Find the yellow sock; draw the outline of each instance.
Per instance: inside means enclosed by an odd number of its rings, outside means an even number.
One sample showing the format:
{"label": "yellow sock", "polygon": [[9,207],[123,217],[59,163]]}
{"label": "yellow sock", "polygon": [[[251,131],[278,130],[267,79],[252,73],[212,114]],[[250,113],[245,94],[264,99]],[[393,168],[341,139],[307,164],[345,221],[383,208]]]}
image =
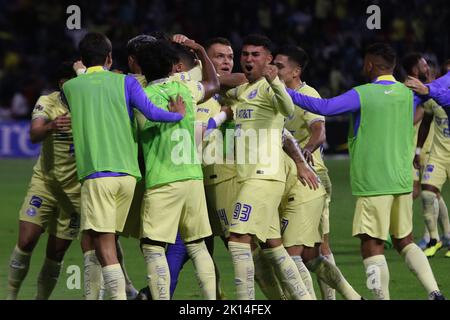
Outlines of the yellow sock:
{"label": "yellow sock", "polygon": [[384,255],[376,255],[371,257],[370,257],[363,260],[364,265],[366,270],[367,280],[367,286],[369,290],[371,290],[376,300],[390,300],[389,287],[389,271],[386,260]]}
{"label": "yellow sock", "polygon": [[332,288],[339,292],[346,300],[360,300],[361,297],[346,280],[338,268],[323,257],[320,256],[306,263],[308,269],[315,273],[316,273],[317,277],[323,281],[327,284]]}
{"label": "yellow sock", "polygon": [[403,248],[401,252],[407,266],[415,275],[429,294],[434,291],[439,291],[439,289],[430,266],[429,262],[427,258],[421,249],[415,244],[411,243]]}
{"label": "yellow sock", "polygon": [[315,300],[317,299],[315,293],[313,285],[313,283],[311,275],[309,271],[303,262],[301,256],[291,256],[291,257],[295,263],[300,274],[303,282],[305,285],[312,299]]}
{"label": "yellow sock", "polygon": [[58,280],[63,263],[46,258],[45,260],[38,277],[38,288],[37,293],[36,300],[48,300],[55,287]]}
{"label": "yellow sock", "polygon": [[84,252],[84,291],[86,300],[98,300],[100,292],[102,277],[102,268],[98,260],[94,250]]}
{"label": "yellow sock", "polygon": [[[336,300],[336,294],[335,292],[336,290],[332,288],[323,281],[319,279],[318,280],[319,286],[321,291],[321,295],[323,300]],[[336,265],[333,254],[332,253],[327,255],[323,255],[324,258],[333,265],[336,266]]]}
{"label": "yellow sock", "polygon": [[271,262],[273,266],[279,280],[280,280],[284,290],[286,290],[291,298],[295,300],[310,300],[312,299],[301,277],[296,265],[283,246],[277,246],[279,247],[266,249],[262,250]]}
{"label": "yellow sock", "polygon": [[214,265],[215,272],[216,286],[216,296],[217,300],[226,300],[226,297],[221,285],[221,278],[219,269],[213,257],[212,257]]}
{"label": "yellow sock", "polygon": [[423,203],[423,214],[425,219],[425,223],[428,229],[431,238],[439,241],[439,235],[437,225],[437,219],[439,215],[439,204],[437,196],[433,191],[423,190],[421,194]]}
{"label": "yellow sock", "polygon": [[286,298],[279,283],[276,278],[274,271],[270,262],[264,255],[264,254],[259,246],[252,252],[255,269],[255,279],[266,298],[270,300],[286,300]]}
{"label": "yellow sock", "polygon": [[102,268],[102,272],[104,279],[105,291],[112,300],[126,300],[126,291],[125,286],[126,286],[124,277],[122,269],[119,263],[115,264],[109,265]]}
{"label": "yellow sock", "polygon": [[153,300],[170,300],[170,273],[167,261],[165,254],[165,248],[160,246],[143,244],[142,251],[146,262],[147,268],[147,273],[148,283],[152,296]]}
{"label": "yellow sock", "polygon": [[23,281],[27,274],[31,257],[31,253],[23,252],[17,245],[14,249],[10,258],[8,279],[7,300],[16,300],[21,285]]}
{"label": "yellow sock", "polygon": [[250,244],[247,244],[230,241],[228,244],[229,251],[231,255],[234,269],[234,279],[236,287],[236,299],[241,300],[255,300],[254,279],[255,273]]}
{"label": "yellow sock", "polygon": [[193,262],[196,273],[197,278],[202,292],[203,298],[207,300],[216,300],[216,280],[214,263],[203,240],[202,242],[192,243],[186,244],[186,248],[189,256]]}

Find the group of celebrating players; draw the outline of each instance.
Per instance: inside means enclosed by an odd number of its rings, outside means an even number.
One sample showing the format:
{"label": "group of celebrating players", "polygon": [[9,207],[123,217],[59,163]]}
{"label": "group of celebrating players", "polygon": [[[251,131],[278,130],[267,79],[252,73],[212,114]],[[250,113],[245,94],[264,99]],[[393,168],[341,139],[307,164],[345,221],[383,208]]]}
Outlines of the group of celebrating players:
{"label": "group of celebrating players", "polygon": [[[389,299],[389,272],[384,253],[384,243],[392,237],[393,245],[433,300],[445,299],[436,282],[428,260],[450,237],[448,213],[440,191],[450,172],[450,148],[447,105],[450,73],[436,79],[421,54],[408,54],[403,65],[410,78],[403,85],[393,77],[397,54],[388,44],[377,43],[367,47],[363,70],[369,82],[332,99],[321,99],[317,91],[301,79],[308,62],[307,52],[294,45],[281,46],[275,53],[271,40],[261,35],[249,35],[244,39],[240,57],[242,73],[233,73],[234,51],[226,38],[211,38],[203,46],[183,35],[171,37],[139,35],[127,43],[129,74],[109,71],[112,65],[112,47],[107,37],[99,33],[88,33],[79,44],[80,62],[62,64],[59,79],[59,91],[40,97],[33,111],[30,132],[32,142],[42,142],[42,148],[20,213],[19,238],[10,258],[7,299],[15,299],[29,268],[31,255],[42,233],[49,232],[45,261],[39,274],[36,299],[48,299],[56,285],[64,256],[72,241],[81,236],[81,246],[84,257],[84,295],[86,299],[131,299],[138,294],[126,272],[119,236],[130,236],[140,240],[140,248],[147,267],[148,288],[139,294],[159,301],[172,298],[181,268],[188,259],[192,260],[203,299],[223,299],[219,270],[213,259],[214,237],[220,236],[232,259],[237,300],[255,300],[255,280],[267,299],[316,300],[311,272],[316,273],[323,299],[334,300],[336,290],[344,299],[357,300],[363,299],[346,280],[336,265],[329,244],[329,207],[331,196],[331,184],[320,148],[325,141],[325,116],[351,113],[349,141],[352,192],[357,198],[352,234],[361,239],[361,252],[369,287],[375,299]],[[412,241],[412,199],[420,194],[420,180],[428,239],[423,251]],[[440,240],[437,226],[438,216],[445,234]],[[434,119],[434,135],[428,134],[430,123]],[[413,158],[417,173],[413,184]],[[417,124],[424,118],[419,131]]]}

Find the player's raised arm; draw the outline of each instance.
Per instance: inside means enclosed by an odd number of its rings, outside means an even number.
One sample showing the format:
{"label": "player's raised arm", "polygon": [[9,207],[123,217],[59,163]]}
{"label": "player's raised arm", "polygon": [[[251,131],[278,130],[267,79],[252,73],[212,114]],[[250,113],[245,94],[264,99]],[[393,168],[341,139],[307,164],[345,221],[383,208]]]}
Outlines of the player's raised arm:
{"label": "player's raised arm", "polygon": [[185,113],[185,106],[182,99],[177,99],[171,102],[169,109],[175,112],[169,112],[161,109],[156,106],[148,99],[141,86],[135,78],[131,76],[126,76],[125,82],[125,86],[128,100],[131,106],[139,110],[147,119],[158,122],[178,122],[184,117]]}
{"label": "player's raised arm", "polygon": [[437,103],[443,107],[450,107],[450,91],[447,86],[450,85],[446,82],[450,77],[450,71],[446,75],[426,85],[419,80],[413,77],[409,76],[405,84],[407,86],[419,95],[428,97],[434,99]]}
{"label": "player's raised arm", "polygon": [[180,43],[194,51],[202,64],[202,80],[201,82],[204,88],[205,93],[203,99],[199,103],[206,101],[211,98],[214,94],[219,93],[220,85],[215,68],[208,56],[203,46],[193,40],[177,35],[181,37],[179,38],[174,37],[173,41]]}
{"label": "player's raised arm", "polygon": [[285,116],[288,116],[292,114],[294,110],[294,106],[292,100],[287,92],[286,94],[285,86],[278,77],[278,68],[274,65],[267,64],[263,72],[263,76],[265,77],[274,93],[274,101],[277,108],[279,112]]}
{"label": "player's raised arm", "polygon": [[360,108],[360,100],[357,92],[353,89],[350,90],[343,94],[336,97],[330,99],[326,99],[316,98],[305,95],[299,93],[294,90],[288,88],[287,91],[292,99],[293,103],[301,108],[316,114],[327,116],[331,116],[345,113],[350,112],[357,112]]}

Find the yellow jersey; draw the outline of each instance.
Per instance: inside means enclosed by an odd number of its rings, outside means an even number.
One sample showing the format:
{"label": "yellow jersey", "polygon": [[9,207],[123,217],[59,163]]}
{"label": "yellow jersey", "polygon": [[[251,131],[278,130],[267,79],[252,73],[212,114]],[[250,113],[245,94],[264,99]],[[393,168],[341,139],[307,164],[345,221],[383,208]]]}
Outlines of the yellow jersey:
{"label": "yellow jersey", "polygon": [[[300,108],[296,107],[294,111],[293,115],[287,118],[285,123],[285,127],[294,137],[302,149],[306,145],[311,137],[311,131],[310,126],[317,121],[321,121],[325,122],[325,117],[307,111]],[[314,164],[314,169],[318,172],[328,172],[323,160],[321,152],[321,148],[319,147],[312,153]],[[309,86],[304,82],[300,88],[296,89],[296,91],[302,94],[316,98],[320,98],[319,94],[313,87]]]}
{"label": "yellow jersey", "polygon": [[[72,130],[65,132],[54,132],[47,136],[43,142],[38,160],[33,170],[35,175],[47,182],[58,182],[64,189],[79,188],[76,170],[75,152],[73,143]],[[32,120],[40,118],[50,121],[54,120],[59,116],[66,114],[69,110],[62,100],[60,92],[56,91],[48,95],[41,96],[36,103],[32,113]]]}
{"label": "yellow jersey", "polygon": [[281,137],[284,124],[285,116],[289,116],[294,110],[294,105],[283,84],[277,77],[270,85],[264,77],[253,83],[246,83],[228,91],[226,96],[236,100],[236,107],[235,116],[236,120],[235,143],[235,158],[237,170],[237,182],[249,179],[259,179],[274,180],[285,182],[286,178]]}

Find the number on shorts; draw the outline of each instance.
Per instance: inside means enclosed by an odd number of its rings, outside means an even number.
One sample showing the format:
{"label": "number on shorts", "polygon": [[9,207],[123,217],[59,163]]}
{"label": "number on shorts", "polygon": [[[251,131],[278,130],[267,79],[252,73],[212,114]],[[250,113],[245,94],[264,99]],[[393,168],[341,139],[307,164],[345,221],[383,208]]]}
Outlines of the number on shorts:
{"label": "number on shorts", "polygon": [[237,202],[239,203],[236,203],[235,208],[233,213],[233,217],[232,218],[236,220],[237,219],[238,219],[241,208],[241,203]]}
{"label": "number on shorts", "polygon": [[223,223],[224,225],[228,225],[229,224],[227,218],[226,214],[225,209],[218,209],[217,212],[217,214],[219,218]]}
{"label": "number on shorts", "polygon": [[281,220],[281,234],[283,235],[288,225],[289,221],[287,219],[283,218]]}
{"label": "number on shorts", "polygon": [[252,210],[252,208],[251,206],[246,204],[242,204],[238,202],[237,204],[236,202],[235,209],[233,215],[233,219],[238,220],[244,222],[248,221]]}

